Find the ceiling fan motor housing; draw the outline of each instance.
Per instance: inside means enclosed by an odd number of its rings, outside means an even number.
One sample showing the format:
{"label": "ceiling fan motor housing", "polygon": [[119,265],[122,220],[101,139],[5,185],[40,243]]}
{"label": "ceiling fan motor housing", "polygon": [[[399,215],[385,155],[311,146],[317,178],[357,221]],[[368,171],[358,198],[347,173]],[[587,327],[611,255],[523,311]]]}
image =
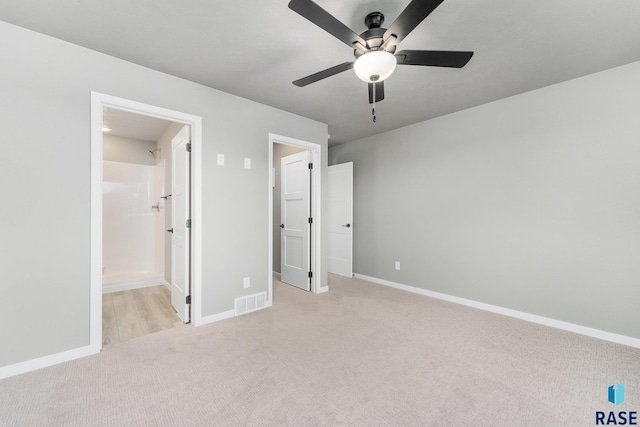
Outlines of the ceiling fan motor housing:
{"label": "ceiling fan motor housing", "polygon": [[[373,51],[378,50],[384,41],[383,37],[387,29],[380,27],[384,21],[384,15],[379,12],[372,12],[366,16],[364,21],[366,26],[370,29],[360,34],[360,37],[366,41],[367,46],[366,46],[369,51]],[[396,48],[395,44],[391,44],[386,50],[388,52],[393,54],[395,52]],[[354,54],[357,59],[365,53],[358,49],[354,49]]]}
{"label": "ceiling fan motor housing", "polygon": [[372,12],[366,16],[364,21],[366,26],[370,29],[375,28],[379,28],[381,27],[383,22],[384,22],[384,15],[380,12]]}

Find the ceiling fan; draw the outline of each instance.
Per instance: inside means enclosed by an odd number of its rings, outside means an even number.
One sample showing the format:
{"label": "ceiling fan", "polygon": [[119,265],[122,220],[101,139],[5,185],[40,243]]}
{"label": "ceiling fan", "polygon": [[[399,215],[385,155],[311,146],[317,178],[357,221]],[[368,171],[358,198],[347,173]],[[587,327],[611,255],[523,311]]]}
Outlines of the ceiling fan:
{"label": "ceiling fan", "polygon": [[384,15],[379,12],[372,12],[366,16],[364,22],[368,29],[359,35],[311,0],[290,0],[288,7],[354,49],[355,61],[346,62],[294,81],[294,85],[302,87],[353,68],[358,78],[367,83],[369,91],[369,103],[374,105],[373,113],[375,123],[375,103],[384,100],[384,80],[392,74],[397,64],[461,68],[467,64],[473,55],[472,51],[406,50],[396,51],[397,45],[420,23],[445,0],[412,0],[388,29],[383,27]]}

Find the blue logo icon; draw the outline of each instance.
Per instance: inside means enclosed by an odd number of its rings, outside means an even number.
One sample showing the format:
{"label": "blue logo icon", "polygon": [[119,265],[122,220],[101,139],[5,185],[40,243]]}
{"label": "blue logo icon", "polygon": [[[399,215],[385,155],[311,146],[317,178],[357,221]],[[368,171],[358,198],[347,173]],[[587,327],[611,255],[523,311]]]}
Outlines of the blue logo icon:
{"label": "blue logo icon", "polygon": [[625,399],[625,389],[623,385],[618,382],[617,381],[615,385],[608,386],[608,401],[616,406],[616,407],[624,403]]}

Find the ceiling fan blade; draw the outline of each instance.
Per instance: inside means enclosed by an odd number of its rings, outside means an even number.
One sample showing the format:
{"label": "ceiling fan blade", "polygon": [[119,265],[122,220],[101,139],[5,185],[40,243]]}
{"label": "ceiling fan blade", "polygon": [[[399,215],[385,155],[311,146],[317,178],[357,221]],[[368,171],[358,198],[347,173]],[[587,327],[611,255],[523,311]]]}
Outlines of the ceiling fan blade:
{"label": "ceiling fan blade", "polygon": [[383,100],[384,98],[384,81],[380,81],[382,82],[372,83],[368,83],[369,103],[373,104],[374,100],[373,99],[373,89],[375,83],[375,102],[379,102]]}
{"label": "ceiling fan blade", "polygon": [[311,0],[290,0],[288,7],[313,23],[351,47],[357,42],[366,46],[366,42],[358,35],[333,16],[319,6]]}
{"label": "ceiling fan blade", "polygon": [[412,0],[409,4],[387,30],[383,37],[386,41],[392,34],[397,37],[396,43],[398,43],[404,38],[419,24],[445,0]]}
{"label": "ceiling fan blade", "polygon": [[439,51],[429,50],[425,51],[419,50],[403,50],[395,54],[399,65],[411,65],[432,66],[443,67],[462,68],[467,64],[473,55],[473,52],[469,51]]}
{"label": "ceiling fan blade", "polygon": [[339,73],[353,68],[354,62],[346,62],[335,66],[321,71],[300,79],[293,82],[293,84],[299,87],[303,87],[307,85],[318,81],[334,75]]}

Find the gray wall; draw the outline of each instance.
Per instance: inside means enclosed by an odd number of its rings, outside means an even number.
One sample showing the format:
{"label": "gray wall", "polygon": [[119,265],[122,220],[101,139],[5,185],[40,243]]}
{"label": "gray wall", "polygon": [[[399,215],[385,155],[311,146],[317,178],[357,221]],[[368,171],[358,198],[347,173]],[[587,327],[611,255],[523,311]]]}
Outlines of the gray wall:
{"label": "gray wall", "polygon": [[[322,144],[326,168],[328,131],[326,125],[123,61],[43,35],[0,22],[0,56],[4,59],[0,71],[0,114],[3,124],[0,128],[3,151],[0,161],[0,180],[5,183],[0,215],[5,226],[0,247],[0,268],[3,284],[0,288],[0,367],[89,345],[90,221],[90,92],[96,91],[203,117],[202,187],[203,197],[202,239],[203,247],[202,314],[207,316],[233,309],[233,299],[238,296],[267,290],[269,266],[268,261],[268,132]],[[216,153],[226,154],[226,167],[216,167]],[[243,290],[241,279],[251,275],[251,289]],[[243,169],[243,156],[252,158],[252,170]],[[320,280],[326,285],[326,265]]]}
{"label": "gray wall", "polygon": [[281,230],[279,226],[281,223],[281,167],[280,163],[282,158],[305,150],[297,147],[281,144],[274,144],[273,153],[273,165],[275,169],[275,185],[273,189],[273,271],[280,273],[281,271]]}
{"label": "gray wall", "polygon": [[[330,152],[330,164],[354,161],[355,238],[354,269],[357,273],[633,337],[640,338],[640,83],[640,63],[635,63],[332,148]],[[401,271],[393,270],[395,261],[401,261]]]}

